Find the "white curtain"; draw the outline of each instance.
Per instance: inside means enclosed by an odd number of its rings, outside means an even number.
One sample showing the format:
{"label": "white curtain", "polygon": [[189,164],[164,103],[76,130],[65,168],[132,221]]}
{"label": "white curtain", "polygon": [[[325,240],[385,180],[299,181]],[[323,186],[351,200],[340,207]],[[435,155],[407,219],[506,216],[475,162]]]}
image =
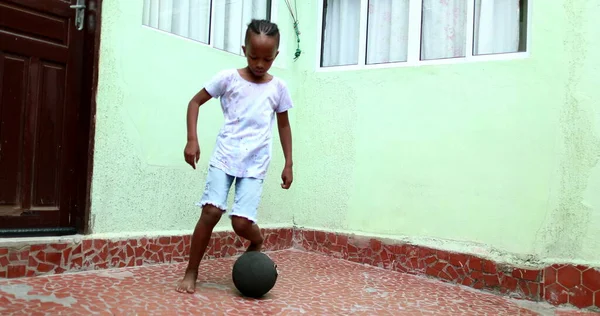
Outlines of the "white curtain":
{"label": "white curtain", "polygon": [[214,29],[212,42],[214,47],[238,54],[242,53],[241,47],[247,25],[253,18],[264,19],[268,18],[269,0],[148,0],[144,0],[143,13],[143,24],[158,29],[209,44],[210,30],[211,1],[214,9],[213,25]]}
{"label": "white curtain", "polygon": [[520,29],[520,0],[476,0],[475,11],[474,55],[508,53],[519,51]]}
{"label": "white curtain", "polygon": [[325,29],[323,40],[322,65],[327,66],[354,65],[358,63],[358,57],[360,25],[361,0],[326,0],[326,13],[324,25]]}
{"label": "white curtain", "polygon": [[402,62],[407,60],[408,47],[409,13],[409,8],[410,0],[370,0],[368,9],[367,48],[367,64],[385,63],[394,62]]}
{"label": "white curtain", "polygon": [[[422,60],[453,58],[466,56],[467,42],[468,2],[473,0],[422,0],[422,25],[420,54]],[[366,50],[367,64],[407,61],[409,20],[419,17],[409,17],[409,5],[411,1],[421,1],[421,0],[368,0],[368,22]],[[519,39],[519,0],[475,0],[474,41],[474,54],[518,52]],[[326,0],[322,57],[322,66],[337,66],[358,64],[361,4],[361,0]]]}
{"label": "white curtain", "polygon": [[234,53],[243,54],[242,47],[248,23],[253,19],[266,19],[268,12],[268,0],[216,0],[212,2],[215,7],[214,25],[215,29],[214,36],[214,47]]}
{"label": "white curtain", "polygon": [[467,0],[423,0],[422,19],[421,46],[421,59],[425,60],[464,57],[465,55],[467,28]]}
{"label": "white curtain", "polygon": [[211,0],[144,0],[143,13],[143,25],[155,28],[178,35],[199,41],[204,43],[208,43],[210,26],[210,4]]}

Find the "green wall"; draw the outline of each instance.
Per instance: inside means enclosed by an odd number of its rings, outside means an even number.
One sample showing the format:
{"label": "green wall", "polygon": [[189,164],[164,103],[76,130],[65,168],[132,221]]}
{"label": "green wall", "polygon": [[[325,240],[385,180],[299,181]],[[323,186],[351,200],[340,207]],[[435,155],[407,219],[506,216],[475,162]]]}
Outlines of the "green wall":
{"label": "green wall", "polygon": [[[294,219],[297,225],[395,237],[410,236],[409,240],[495,255],[512,254],[535,261],[537,257],[553,260],[579,260],[600,262],[600,146],[598,137],[600,133],[600,94],[593,84],[599,83],[600,32],[595,19],[600,10],[595,0],[532,1],[531,57],[521,60],[467,63],[438,66],[335,72],[314,72],[314,57],[318,48],[315,41],[303,41],[306,56],[297,67],[296,100],[302,106],[297,112],[297,163],[303,184],[297,186]],[[318,32],[317,0],[303,5],[302,33],[309,35]]]}
{"label": "green wall", "polygon": [[[195,171],[184,162],[183,152],[186,142],[186,112],[188,102],[207,80],[224,67],[244,67],[246,62],[244,57],[217,50],[195,42],[142,26],[142,1],[103,0],[103,7],[99,79],[97,103],[96,132],[91,203],[90,231],[95,234],[128,232],[159,233],[188,232],[192,230],[201,211],[195,204],[200,199],[204,186],[207,164],[219,129],[223,119],[218,100],[212,100],[201,108],[198,128],[201,153],[200,167]],[[287,212],[286,201],[291,193],[281,190],[278,174],[283,166],[283,158],[276,146],[274,152],[278,154],[272,161],[272,176],[266,181],[264,203],[259,220],[267,226],[289,226],[292,220],[291,212]],[[274,73],[291,81],[286,59],[278,60]],[[288,32],[287,15],[282,15],[283,32]],[[228,221],[224,217],[218,229],[230,228]]]}
{"label": "green wall", "polygon": [[[289,225],[388,237],[513,260],[600,263],[600,104],[599,79],[600,29],[594,25],[600,9],[594,0],[532,1],[531,57],[525,59],[352,71],[316,72],[318,13],[316,0],[298,1],[303,55],[297,62],[291,61],[296,44],[281,0],[279,25],[284,29],[284,50],[275,73],[290,82],[296,107],[292,112],[295,164],[295,183],[288,193],[278,187],[282,159],[278,142],[260,214],[261,224]],[[93,232],[191,230],[199,213],[193,202],[200,196],[205,170],[193,171],[184,165],[182,154],[185,138],[185,107],[190,97],[216,70],[244,65],[243,58],[141,27],[141,1],[104,0],[102,45],[92,206]],[[213,101],[201,110],[200,137],[203,154],[201,165],[205,166],[222,119],[217,101]]]}

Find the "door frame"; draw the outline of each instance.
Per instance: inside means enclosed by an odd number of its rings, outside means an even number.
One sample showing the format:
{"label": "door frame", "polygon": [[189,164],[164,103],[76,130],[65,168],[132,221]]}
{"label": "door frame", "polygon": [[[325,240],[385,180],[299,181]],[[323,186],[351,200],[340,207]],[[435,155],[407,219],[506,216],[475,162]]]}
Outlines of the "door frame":
{"label": "door frame", "polygon": [[77,166],[81,170],[78,170],[77,197],[77,206],[75,212],[75,227],[79,234],[90,234],[89,225],[91,205],[91,186],[93,174],[93,168],[95,141],[96,96],[97,94],[101,32],[101,22],[102,4],[103,0],[87,0],[84,20],[85,26],[82,32],[84,32],[83,67],[82,71],[83,77],[81,96],[81,113],[78,130],[83,131],[87,131],[79,134],[78,143],[79,152]]}
{"label": "door frame", "polygon": [[[68,232],[50,232],[43,228],[38,229],[34,228],[24,230],[17,228],[13,231],[3,232],[0,238],[9,237],[26,237],[63,236],[67,234],[91,234],[89,222],[91,206],[91,186],[93,174],[93,168],[95,141],[95,134],[96,100],[98,83],[101,31],[102,0],[85,0],[85,12],[82,31],[78,31],[83,36],[83,47],[81,51],[81,66],[80,87],[77,92],[79,99],[77,113],[76,139],[74,144],[76,156],[71,167],[76,176],[74,188],[70,188],[72,198],[69,202],[70,206],[69,214],[70,218]],[[8,0],[8,2],[25,5],[33,0]],[[76,4],[76,0],[61,0],[71,5]],[[74,17],[68,23],[74,23]]]}

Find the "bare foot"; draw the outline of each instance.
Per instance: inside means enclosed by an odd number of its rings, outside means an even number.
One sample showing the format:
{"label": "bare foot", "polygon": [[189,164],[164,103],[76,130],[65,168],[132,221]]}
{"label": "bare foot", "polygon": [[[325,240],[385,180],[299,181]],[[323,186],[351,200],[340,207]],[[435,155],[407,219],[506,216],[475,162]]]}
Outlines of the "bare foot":
{"label": "bare foot", "polygon": [[194,293],[195,291],[197,277],[198,271],[186,270],[185,276],[184,277],[178,284],[176,290],[181,293]]}
{"label": "bare foot", "polygon": [[261,251],[263,243],[261,242],[262,243],[258,244],[251,243],[247,249],[247,251],[245,252],[256,251]]}

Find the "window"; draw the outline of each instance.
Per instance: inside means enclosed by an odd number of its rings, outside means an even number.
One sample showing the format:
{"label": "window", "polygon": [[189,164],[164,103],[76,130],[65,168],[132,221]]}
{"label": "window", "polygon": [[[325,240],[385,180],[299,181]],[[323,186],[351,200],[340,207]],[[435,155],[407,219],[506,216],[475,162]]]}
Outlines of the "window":
{"label": "window", "polygon": [[271,19],[271,0],[144,0],[143,13],[143,25],[147,26],[207,44],[213,47],[233,53],[242,55],[242,47],[247,25],[252,19]]}
{"label": "window", "polygon": [[322,23],[320,67],[353,66],[365,66],[390,63],[413,64],[436,60],[447,60],[487,58],[491,55],[496,56],[526,52],[527,28],[527,0],[321,0],[323,12]]}

